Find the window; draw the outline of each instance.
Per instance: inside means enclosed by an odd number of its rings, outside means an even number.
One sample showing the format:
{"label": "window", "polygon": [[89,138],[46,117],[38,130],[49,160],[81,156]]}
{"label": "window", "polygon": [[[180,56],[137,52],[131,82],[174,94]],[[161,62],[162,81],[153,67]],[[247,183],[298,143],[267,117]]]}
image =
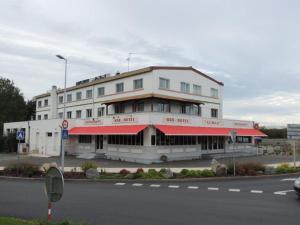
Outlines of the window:
{"label": "window", "polygon": [[58,116],[61,120],[63,117],[63,112],[59,112],[58,115]]}
{"label": "window", "polygon": [[76,100],[81,100],[82,98],[82,92],[76,92]]}
{"label": "window", "polygon": [[202,91],[202,89],[200,85],[195,85],[194,83],[193,88],[193,94],[200,95],[201,95]]}
{"label": "window", "polygon": [[44,120],[47,120],[48,118],[48,114],[44,114]]}
{"label": "window", "polygon": [[108,138],[108,144],[123,145],[137,145],[142,146],[143,144],[143,130],[136,135],[109,135]]}
{"label": "window", "polygon": [[218,98],[218,89],[212,88],[211,89],[211,97],[216,98]]}
{"label": "window", "polygon": [[70,119],[72,118],[72,111],[68,111],[67,114],[67,118]]}
{"label": "window", "polygon": [[52,137],[52,132],[47,132],[47,136],[50,137]]}
{"label": "window", "polygon": [[116,104],[114,105],[115,113],[115,114],[124,113],[125,113],[125,105],[123,104]]}
{"label": "window", "polygon": [[181,82],[181,92],[188,93],[190,93],[190,84],[183,82]]}
{"label": "window", "polygon": [[196,145],[196,136],[167,136],[163,133],[157,129],[156,134],[156,138],[153,138],[152,142],[152,146],[155,140],[156,141],[156,145]]}
{"label": "window", "polygon": [[98,98],[100,96],[104,96],[105,94],[105,88],[104,87],[100,87],[99,89],[98,87]]}
{"label": "window", "polygon": [[38,117],[38,120],[41,120],[41,115],[38,115],[37,119]]}
{"label": "window", "polygon": [[92,90],[87,90],[86,93],[86,97],[87,99],[91,99],[92,97]]}
{"label": "window", "polygon": [[211,117],[213,118],[217,118],[218,116],[218,109],[211,109]]}
{"label": "window", "polygon": [[170,104],[166,103],[158,103],[157,108],[158,112],[170,112]]}
{"label": "window", "polygon": [[59,104],[63,104],[63,96],[59,96]]}
{"label": "window", "polygon": [[67,102],[71,102],[72,100],[72,94],[68,94],[67,97]]}
{"label": "window", "polygon": [[133,104],[133,112],[143,112],[144,110],[144,103],[142,102],[143,103],[139,103]]}
{"label": "window", "polygon": [[45,99],[44,101],[44,105],[45,107],[48,106],[48,99]]}
{"label": "window", "polygon": [[133,82],[134,89],[139,89],[143,88],[143,79],[137,79],[133,81],[134,83]]}
{"label": "window", "polygon": [[191,106],[189,105],[182,105],[181,108],[181,113],[184,114],[191,114]]}
{"label": "window", "polygon": [[101,117],[105,115],[105,108],[103,107],[99,107],[98,110],[98,114],[97,112],[99,118],[100,117]]}
{"label": "window", "polygon": [[38,108],[42,107],[42,101],[38,101]]}
{"label": "window", "polygon": [[81,112],[83,111],[79,110],[76,110],[76,118],[81,118]]}
{"label": "window", "polygon": [[170,80],[168,79],[163,78],[159,78],[159,87],[162,89],[170,89]]}
{"label": "window", "polygon": [[91,118],[92,116],[92,109],[87,109],[86,112],[86,116],[87,118]]}
{"label": "window", "polygon": [[117,93],[125,91],[124,90],[124,83],[117,83],[116,86],[116,91]]}
{"label": "window", "polygon": [[79,135],[78,138],[78,142],[81,143],[92,143],[92,136],[90,135]]}

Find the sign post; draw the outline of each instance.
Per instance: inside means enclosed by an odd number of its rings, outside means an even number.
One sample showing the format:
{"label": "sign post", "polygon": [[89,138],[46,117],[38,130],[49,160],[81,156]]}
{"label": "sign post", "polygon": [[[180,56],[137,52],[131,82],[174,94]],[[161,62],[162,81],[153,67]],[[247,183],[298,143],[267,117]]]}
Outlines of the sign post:
{"label": "sign post", "polygon": [[64,140],[67,139],[68,139],[68,129],[67,131],[68,126],[68,122],[67,120],[63,120],[62,124],[61,135],[61,169],[63,174],[64,172],[64,158],[65,154],[64,147]]}
{"label": "sign post", "polygon": [[45,192],[47,196],[48,200],[48,210],[47,217],[48,221],[51,221],[52,217],[52,203],[60,200],[63,194],[64,188],[64,180],[62,172],[57,168],[55,167],[50,167],[47,172],[45,178]]}
{"label": "sign post", "polygon": [[17,155],[19,161],[19,156],[20,142],[25,139],[25,132],[23,130],[19,130],[20,131],[17,131],[16,135],[16,139],[18,140]]}
{"label": "sign post", "polygon": [[231,130],[229,134],[230,135],[233,146],[233,171],[234,169],[233,173],[235,173],[232,175],[236,176],[236,164],[235,160],[236,162],[235,157],[235,144],[236,140],[237,132],[236,130]]}

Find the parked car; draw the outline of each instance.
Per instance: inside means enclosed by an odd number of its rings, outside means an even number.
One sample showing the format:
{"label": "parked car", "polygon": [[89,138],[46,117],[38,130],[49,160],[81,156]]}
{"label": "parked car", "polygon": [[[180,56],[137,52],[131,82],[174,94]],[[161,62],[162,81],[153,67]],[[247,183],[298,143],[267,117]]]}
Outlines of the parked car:
{"label": "parked car", "polygon": [[295,180],[294,185],[294,189],[297,195],[300,197],[300,177],[299,177]]}

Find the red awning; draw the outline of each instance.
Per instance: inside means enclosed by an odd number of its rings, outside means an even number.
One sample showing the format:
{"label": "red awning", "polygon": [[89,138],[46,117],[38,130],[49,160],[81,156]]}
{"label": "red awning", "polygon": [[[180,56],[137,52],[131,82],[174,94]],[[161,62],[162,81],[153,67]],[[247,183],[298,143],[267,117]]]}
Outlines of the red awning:
{"label": "red awning", "polygon": [[268,135],[266,135],[260,131],[255,129],[234,128],[228,128],[208,127],[202,127],[182,126],[162,125],[156,125],[154,126],[166,135],[184,135],[191,136],[189,135],[202,136],[229,136],[229,132],[233,129],[237,131],[237,135],[240,136],[259,136],[263,137]]}
{"label": "red awning", "polygon": [[135,135],[146,128],[149,125],[122,125],[120,126],[100,126],[80,127],[75,127],[71,129],[70,128],[69,134],[72,135]]}

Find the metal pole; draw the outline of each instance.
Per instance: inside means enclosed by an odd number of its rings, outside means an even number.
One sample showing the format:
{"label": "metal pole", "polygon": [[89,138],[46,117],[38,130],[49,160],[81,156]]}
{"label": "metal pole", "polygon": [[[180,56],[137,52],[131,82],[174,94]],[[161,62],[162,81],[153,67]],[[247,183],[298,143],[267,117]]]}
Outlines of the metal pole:
{"label": "metal pole", "polygon": [[[65,69],[64,86],[64,95],[63,100],[64,98],[63,111],[63,120],[67,119],[66,118],[66,90],[67,74],[67,59],[63,59],[65,60]],[[64,160],[65,154],[64,141],[65,140],[61,140],[61,167],[62,173],[64,173]],[[62,129],[61,131],[61,139],[62,139]]]}
{"label": "metal pole", "polygon": [[296,168],[296,141],[294,141],[293,144],[293,156],[294,168]]}
{"label": "metal pole", "polygon": [[51,221],[52,217],[52,210],[51,209],[52,205],[50,201],[48,203],[48,216],[47,217],[48,221]]}
{"label": "metal pole", "polygon": [[236,176],[236,168],[235,155],[235,142],[233,142],[233,165],[234,169],[233,167],[234,171],[234,176]]}

